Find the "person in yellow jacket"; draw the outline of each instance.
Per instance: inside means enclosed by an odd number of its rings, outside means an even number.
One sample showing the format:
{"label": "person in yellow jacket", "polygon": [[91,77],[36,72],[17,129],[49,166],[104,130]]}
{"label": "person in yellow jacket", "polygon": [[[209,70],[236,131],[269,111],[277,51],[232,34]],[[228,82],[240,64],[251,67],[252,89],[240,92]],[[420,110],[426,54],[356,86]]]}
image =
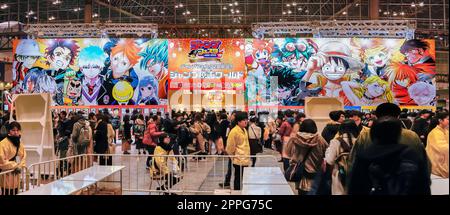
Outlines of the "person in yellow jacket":
{"label": "person in yellow jacket", "polygon": [[173,146],[170,142],[171,142],[170,136],[164,132],[160,137],[156,148],[153,155],[154,157],[153,162],[150,169],[150,174],[154,176],[158,175],[162,176],[165,183],[161,187],[155,188],[158,190],[166,190],[170,188],[177,183],[180,179],[176,174],[180,171],[177,161],[176,157],[168,157],[164,155],[174,154],[172,150]]}
{"label": "person in yellow jacket", "polygon": [[26,153],[24,149],[24,145],[20,142],[21,134],[21,125],[17,122],[13,121],[5,126],[7,130],[7,137],[0,141],[0,172],[5,172],[13,169],[13,172],[5,174],[0,175],[0,179],[1,195],[14,195],[18,193],[20,183],[20,178],[21,170],[26,164]]}
{"label": "person in yellow jacket", "polygon": [[449,177],[449,114],[445,112],[437,113],[435,118],[437,126],[431,130],[431,131],[428,135],[427,140],[426,151],[429,158],[432,164],[432,174],[436,175],[440,177],[447,178]]}
{"label": "person in yellow jacket", "polygon": [[230,132],[227,141],[226,151],[228,155],[233,156],[232,161],[234,169],[234,190],[241,190],[241,179],[243,175],[244,167],[251,165],[250,154],[250,148],[248,136],[246,129],[248,122],[248,115],[244,112],[238,112],[235,117],[237,124]]}

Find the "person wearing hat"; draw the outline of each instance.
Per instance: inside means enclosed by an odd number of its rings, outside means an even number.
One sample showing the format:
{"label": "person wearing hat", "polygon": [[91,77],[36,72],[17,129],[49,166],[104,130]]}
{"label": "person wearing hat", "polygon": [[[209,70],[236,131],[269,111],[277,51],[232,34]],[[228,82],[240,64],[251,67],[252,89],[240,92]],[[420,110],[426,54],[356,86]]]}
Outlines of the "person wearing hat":
{"label": "person wearing hat", "polygon": [[228,155],[232,156],[232,162],[234,169],[234,190],[241,190],[241,177],[243,176],[244,168],[249,166],[251,164],[250,157],[250,148],[247,130],[246,129],[248,122],[248,115],[244,112],[237,112],[235,116],[236,124],[230,132],[228,136],[227,141],[226,151]]}
{"label": "person wearing hat", "polygon": [[415,132],[420,138],[425,147],[426,146],[427,140],[428,130],[429,124],[429,120],[431,113],[430,111],[426,110],[422,110],[420,113],[420,117],[416,118],[411,128],[411,130]]}
{"label": "person wearing hat", "polygon": [[311,57],[308,61],[306,75],[301,79],[307,82],[314,83],[309,87],[322,87],[321,95],[328,97],[344,97],[341,85],[341,81],[350,81],[351,79],[350,73],[360,71],[364,65],[358,60],[351,55],[351,51],[347,45],[337,41],[331,41],[322,45],[317,54]]}

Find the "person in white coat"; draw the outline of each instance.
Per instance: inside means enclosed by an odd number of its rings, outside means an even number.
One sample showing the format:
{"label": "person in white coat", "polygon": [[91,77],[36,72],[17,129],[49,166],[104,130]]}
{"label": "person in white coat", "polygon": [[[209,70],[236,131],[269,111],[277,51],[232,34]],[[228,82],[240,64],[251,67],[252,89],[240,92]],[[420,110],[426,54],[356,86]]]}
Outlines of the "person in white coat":
{"label": "person in white coat", "polygon": [[325,160],[329,168],[328,169],[332,171],[331,178],[332,181],[331,186],[331,191],[332,195],[346,195],[346,184],[345,177],[347,173],[348,169],[348,158],[351,150],[359,134],[359,129],[354,120],[347,119],[342,122],[339,126],[338,131],[338,135],[330,141],[330,144],[325,153]]}

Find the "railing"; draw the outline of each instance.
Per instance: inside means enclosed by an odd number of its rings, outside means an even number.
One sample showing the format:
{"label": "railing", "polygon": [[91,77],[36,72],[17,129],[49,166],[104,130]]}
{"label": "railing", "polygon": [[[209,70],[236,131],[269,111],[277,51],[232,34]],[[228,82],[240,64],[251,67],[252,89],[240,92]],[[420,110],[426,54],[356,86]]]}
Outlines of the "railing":
{"label": "railing", "polygon": [[[219,190],[226,193],[230,193],[233,186],[234,177],[230,177],[230,187],[224,188],[219,186],[219,183],[223,183],[227,174],[229,159],[240,158],[244,158],[240,156],[214,155],[132,155],[110,154],[85,154],[42,162],[31,165],[25,170],[27,179],[24,183],[27,190],[46,184],[87,168],[93,165],[122,165],[127,167],[123,170],[122,181],[122,193],[127,194],[146,193],[150,194],[154,193],[177,194],[213,194]],[[269,155],[248,156],[251,161],[252,157],[256,158],[256,166],[273,167],[278,167],[277,157]],[[157,164],[156,160],[163,160],[167,162],[167,174],[155,171]],[[151,168],[146,168],[147,159],[151,160],[150,164]],[[241,176],[241,185],[243,172],[241,167],[239,172]],[[231,169],[232,175],[236,172],[231,164]],[[115,180],[116,175],[107,180]]]}
{"label": "railing", "polygon": [[3,195],[15,195],[21,192],[23,192],[29,189],[29,184],[27,183],[29,180],[26,167],[22,167],[24,168],[19,168],[19,170],[12,170],[4,171],[0,172],[0,196]]}

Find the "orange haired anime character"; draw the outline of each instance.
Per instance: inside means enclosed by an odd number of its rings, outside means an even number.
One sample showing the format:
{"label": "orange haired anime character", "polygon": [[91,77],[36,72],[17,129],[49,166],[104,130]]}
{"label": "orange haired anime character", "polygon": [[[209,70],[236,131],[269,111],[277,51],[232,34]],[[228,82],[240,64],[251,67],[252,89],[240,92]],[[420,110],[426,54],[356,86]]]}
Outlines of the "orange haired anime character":
{"label": "orange haired anime character", "polygon": [[[272,40],[254,40],[252,45],[251,54],[252,55],[246,56],[246,62],[248,65],[252,65],[248,68],[254,70],[255,69],[257,73],[262,74],[268,74],[270,70],[270,56],[273,50],[273,48],[274,44]],[[248,49],[248,53],[250,53]]]}
{"label": "orange haired anime character", "polygon": [[[111,42],[106,44],[111,46],[111,43],[115,46],[111,48],[110,59],[110,67],[106,75],[104,85],[106,91],[104,96],[98,101],[99,105],[103,105],[134,104],[131,98],[139,82],[138,76],[132,67],[139,62],[140,57],[138,54],[140,49],[133,39],[121,39],[115,44]],[[101,95],[104,92],[100,92]]]}
{"label": "orange haired anime character", "polygon": [[140,52],[140,48],[136,44],[133,39],[124,39],[119,41],[117,45],[111,49],[111,67],[113,74],[113,78],[118,78],[122,76],[139,61],[140,56],[137,54]]}
{"label": "orange haired anime character", "polygon": [[398,63],[393,63],[392,66],[393,69],[392,72],[388,73],[389,81],[391,84],[392,91],[394,95],[396,102],[400,105],[417,105],[414,101],[410,96],[408,92],[408,88],[413,84],[419,81],[419,74],[434,75],[435,66],[430,64],[420,64],[412,66],[406,64]]}

